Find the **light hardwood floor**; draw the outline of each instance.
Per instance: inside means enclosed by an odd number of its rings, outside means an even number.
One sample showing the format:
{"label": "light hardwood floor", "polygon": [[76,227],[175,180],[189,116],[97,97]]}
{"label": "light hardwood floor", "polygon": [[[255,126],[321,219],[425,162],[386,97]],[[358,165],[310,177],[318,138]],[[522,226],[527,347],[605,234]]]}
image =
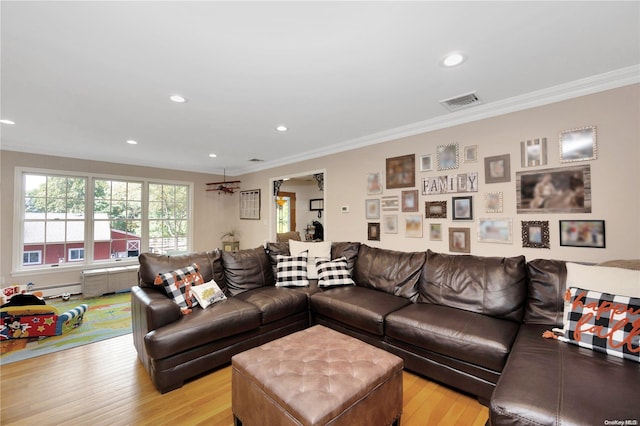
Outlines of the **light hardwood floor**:
{"label": "light hardwood floor", "polygon": [[[16,425],[217,425],[233,425],[231,407],[231,367],[226,367],[187,383],[181,388],[163,395],[156,391],[135,352],[131,335],[116,338],[23,361],[1,366],[0,371],[1,401],[0,422],[3,426]],[[488,410],[473,398],[404,371],[403,377],[404,405],[401,425],[484,425],[488,418]]]}

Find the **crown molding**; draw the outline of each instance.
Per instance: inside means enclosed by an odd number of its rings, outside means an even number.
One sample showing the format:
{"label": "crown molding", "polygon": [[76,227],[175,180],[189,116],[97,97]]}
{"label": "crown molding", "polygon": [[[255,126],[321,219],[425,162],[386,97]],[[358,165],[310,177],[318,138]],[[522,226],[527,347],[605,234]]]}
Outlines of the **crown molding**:
{"label": "crown molding", "polygon": [[459,125],[554,103],[634,84],[640,83],[640,63],[628,67],[554,86],[503,100],[476,106],[431,119],[402,126],[354,139],[333,144],[306,152],[243,168],[237,168],[230,172],[234,175],[246,174],[351,150]]}

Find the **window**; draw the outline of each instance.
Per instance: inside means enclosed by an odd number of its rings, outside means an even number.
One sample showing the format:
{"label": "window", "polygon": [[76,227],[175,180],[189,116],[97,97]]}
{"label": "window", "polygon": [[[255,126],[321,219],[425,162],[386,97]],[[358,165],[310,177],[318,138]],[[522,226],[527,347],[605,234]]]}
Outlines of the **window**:
{"label": "window", "polygon": [[68,256],[68,260],[71,262],[84,260],[84,248],[71,248],[73,249],[69,249]]}
{"label": "window", "polygon": [[41,249],[36,251],[25,251],[23,254],[23,264],[26,265],[32,265],[41,264],[41,259],[42,253]]}
{"label": "window", "polygon": [[86,265],[136,258],[143,250],[158,253],[172,253],[190,250],[192,184],[171,182],[161,183],[139,179],[78,175],[72,173],[16,170],[16,196],[22,198],[22,214],[16,218],[16,254],[21,254],[15,261],[14,269],[21,270],[55,266],[64,267],[66,263]]}
{"label": "window", "polygon": [[40,265],[57,265],[65,262],[67,250],[71,244],[77,248],[83,246],[85,239],[85,206],[86,178],[81,177],[37,174],[25,174],[23,178],[24,190],[24,220],[22,225],[23,235],[23,254],[39,251],[43,253],[38,262],[33,262],[32,259],[23,257],[23,266]]}

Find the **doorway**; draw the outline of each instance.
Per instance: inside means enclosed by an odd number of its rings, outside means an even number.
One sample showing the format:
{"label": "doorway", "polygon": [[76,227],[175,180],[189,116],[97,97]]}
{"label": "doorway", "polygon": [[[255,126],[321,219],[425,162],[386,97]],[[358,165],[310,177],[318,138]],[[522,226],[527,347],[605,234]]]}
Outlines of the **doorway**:
{"label": "doorway", "polygon": [[296,232],[296,193],[294,192],[279,191],[276,198],[277,210],[276,222],[277,224],[277,233]]}

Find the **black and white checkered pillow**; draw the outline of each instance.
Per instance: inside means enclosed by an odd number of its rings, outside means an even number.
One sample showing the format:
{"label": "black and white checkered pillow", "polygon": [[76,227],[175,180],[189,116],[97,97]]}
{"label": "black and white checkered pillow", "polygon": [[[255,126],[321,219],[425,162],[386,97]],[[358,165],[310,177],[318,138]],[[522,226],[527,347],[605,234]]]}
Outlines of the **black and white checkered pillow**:
{"label": "black and white checkered pillow", "polygon": [[347,266],[348,264],[346,259],[344,256],[333,260],[318,258],[316,260],[316,265],[318,273],[318,286],[323,287],[349,285],[355,285]]}
{"label": "black and white checkered pillow", "polygon": [[308,286],[309,282],[307,276],[307,251],[304,251],[295,256],[289,256],[277,255],[276,287],[295,286]]}
{"label": "black and white checkered pillow", "polygon": [[189,266],[165,273],[161,273],[157,275],[154,281],[154,285],[163,285],[166,294],[174,300],[174,301],[181,309],[185,313],[191,308],[199,303],[191,292],[191,286],[205,283],[200,271],[198,266],[195,262]]}
{"label": "black and white checkered pillow", "polygon": [[640,362],[640,336],[637,331],[633,332],[634,324],[640,323],[640,298],[616,295],[570,287],[569,312],[564,325],[565,335],[557,337],[560,340],[618,357]]}

